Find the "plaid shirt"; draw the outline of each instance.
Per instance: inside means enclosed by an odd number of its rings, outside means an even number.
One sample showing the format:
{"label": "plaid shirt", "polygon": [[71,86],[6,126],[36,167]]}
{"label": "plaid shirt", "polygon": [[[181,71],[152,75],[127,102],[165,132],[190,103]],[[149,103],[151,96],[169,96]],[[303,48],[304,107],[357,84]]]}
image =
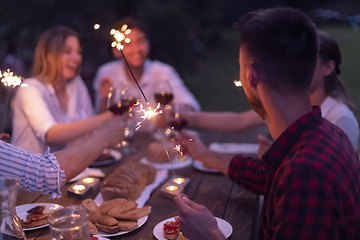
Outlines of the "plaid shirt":
{"label": "plaid shirt", "polygon": [[264,202],[261,219],[260,239],[289,240],[301,239],[312,240],[360,240],[360,163],[358,155],[353,148],[346,135],[342,130],[321,117],[321,112],[319,107],[300,118],[287,128],[260,160],[244,156],[237,156],[233,158],[229,166],[229,176],[231,180],[243,187],[259,194],[264,194]]}

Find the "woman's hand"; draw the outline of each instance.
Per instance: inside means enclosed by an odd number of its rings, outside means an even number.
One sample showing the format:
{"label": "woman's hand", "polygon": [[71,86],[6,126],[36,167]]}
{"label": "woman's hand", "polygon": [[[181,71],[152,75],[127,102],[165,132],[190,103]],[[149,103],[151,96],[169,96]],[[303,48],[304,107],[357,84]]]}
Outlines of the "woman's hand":
{"label": "woman's hand", "polygon": [[101,80],[100,87],[100,91],[101,99],[105,99],[107,98],[109,93],[110,87],[112,87],[112,83],[113,79],[110,77],[105,77]]}

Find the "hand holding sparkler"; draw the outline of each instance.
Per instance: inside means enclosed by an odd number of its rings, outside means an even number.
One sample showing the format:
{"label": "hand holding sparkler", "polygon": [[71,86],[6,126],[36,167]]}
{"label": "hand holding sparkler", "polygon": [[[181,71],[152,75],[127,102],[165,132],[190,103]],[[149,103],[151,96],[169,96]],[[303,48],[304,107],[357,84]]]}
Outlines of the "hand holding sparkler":
{"label": "hand holding sparkler", "polygon": [[[14,73],[10,71],[10,69],[6,70],[8,71],[2,72],[0,70],[0,78],[5,87],[10,87],[13,89],[19,86],[24,87],[28,86],[26,84],[22,84],[22,80],[23,78],[12,74]],[[8,94],[6,100],[4,114],[3,126],[1,131],[2,133],[5,129],[5,126],[7,110],[8,103],[10,94]]]}

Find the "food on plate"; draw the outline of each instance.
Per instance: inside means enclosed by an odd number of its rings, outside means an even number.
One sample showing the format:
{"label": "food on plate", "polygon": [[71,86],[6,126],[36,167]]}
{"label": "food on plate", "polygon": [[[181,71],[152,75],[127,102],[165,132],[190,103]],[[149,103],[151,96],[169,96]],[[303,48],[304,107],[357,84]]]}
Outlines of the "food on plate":
{"label": "food on plate", "polygon": [[177,218],[176,216],[175,221],[168,221],[164,223],[163,229],[164,237],[167,239],[177,239],[178,236],[180,231],[179,229],[180,225],[178,217]]}
{"label": "food on plate", "polygon": [[52,212],[46,213],[44,213],[45,207],[44,205],[39,205],[27,211],[27,213],[28,213],[25,220],[22,220],[22,227],[25,228],[32,228],[40,226],[47,224],[47,219],[48,215]]}
{"label": "food on plate", "polygon": [[88,223],[89,231],[91,235],[95,235],[98,234],[98,230],[96,226],[90,221],[88,221]]}
{"label": "food on plate", "polygon": [[98,218],[98,222],[95,223],[95,226],[100,230],[109,233],[115,233],[119,231],[120,231],[120,226],[119,228],[118,221],[114,218],[112,217],[107,215],[103,215],[99,220]]}
{"label": "food on plate", "polygon": [[112,216],[118,219],[128,220],[132,221],[136,221],[140,218],[149,215],[151,212],[151,206],[145,206],[145,207],[133,209],[128,211],[122,212],[118,212],[110,210],[108,213],[108,215]]}
{"label": "food on plate", "polygon": [[164,141],[164,145],[161,141],[155,141],[150,143],[147,149],[146,154],[148,161],[156,163],[162,163],[169,162],[169,159],[164,147],[165,144],[166,149],[168,152],[170,159],[175,156],[177,155],[177,151],[175,149],[175,143],[172,141]]}
{"label": "food on plate", "polygon": [[136,200],[141,194],[146,185],[153,183],[156,175],[156,171],[154,167],[149,165],[138,162],[129,162],[122,165],[116,169],[102,182],[100,191],[104,200],[106,201],[117,198],[124,198],[128,200]]}
{"label": "food on plate", "polygon": [[88,199],[84,200],[81,204],[89,209],[89,219],[96,219],[95,223],[90,221],[88,223],[91,233],[92,234],[98,234],[94,232],[98,230],[108,233],[116,233],[120,231],[130,231],[138,228],[137,222],[139,218],[149,215],[151,211],[151,206],[146,206],[141,208],[137,208],[137,203],[132,200],[127,200],[123,198],[119,198],[103,202],[99,207],[96,204],[92,199]]}
{"label": "food on plate", "polygon": [[118,225],[121,231],[130,231],[135,229],[139,227],[138,226],[137,222],[130,221],[126,221],[118,220]]}
{"label": "food on plate", "polygon": [[81,205],[88,209],[89,213],[89,219],[92,223],[96,223],[98,219],[102,217],[102,215],[99,208],[96,203],[95,203],[93,199],[86,199],[81,202]]}
{"label": "food on plate", "polygon": [[115,198],[117,199],[113,199],[108,201],[103,202],[99,207],[101,214],[103,215],[107,214],[108,211],[112,208],[119,205],[120,204],[126,201],[128,201],[124,198]]}
{"label": "food on plate", "polygon": [[119,204],[108,210],[106,214],[114,217],[118,218],[117,215],[136,208],[137,207],[137,203],[135,201],[131,200],[127,200]]}

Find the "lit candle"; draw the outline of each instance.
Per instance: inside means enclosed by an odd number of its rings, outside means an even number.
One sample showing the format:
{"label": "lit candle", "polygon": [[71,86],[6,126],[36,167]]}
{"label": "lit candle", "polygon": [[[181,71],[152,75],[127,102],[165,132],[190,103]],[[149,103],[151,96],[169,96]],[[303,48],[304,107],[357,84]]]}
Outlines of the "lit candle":
{"label": "lit candle", "polygon": [[175,178],[171,181],[178,184],[181,184],[185,182],[185,179],[183,178]]}
{"label": "lit candle", "polygon": [[71,188],[73,189],[75,193],[78,193],[86,189],[86,186],[82,185],[75,185]]}
{"label": "lit candle", "polygon": [[179,188],[179,187],[171,185],[169,186],[168,187],[167,185],[166,190],[173,192],[173,191],[177,191]]}
{"label": "lit candle", "polygon": [[96,180],[93,178],[87,177],[89,178],[85,178],[81,181],[84,183],[85,183],[89,184],[94,182]]}

